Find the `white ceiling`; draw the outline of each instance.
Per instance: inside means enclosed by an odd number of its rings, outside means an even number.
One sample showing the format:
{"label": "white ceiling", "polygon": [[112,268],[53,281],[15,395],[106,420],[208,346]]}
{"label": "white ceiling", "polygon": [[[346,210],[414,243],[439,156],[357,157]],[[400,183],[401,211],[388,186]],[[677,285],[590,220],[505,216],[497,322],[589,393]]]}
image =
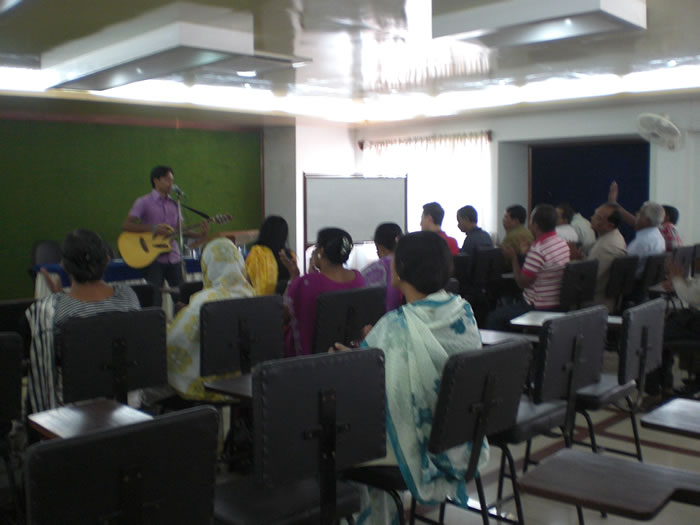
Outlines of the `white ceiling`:
{"label": "white ceiling", "polygon": [[[269,90],[277,96],[288,94],[340,97],[357,101],[388,93],[416,93],[429,95],[478,90],[492,85],[518,86],[554,77],[573,78],[604,74],[622,75],[672,66],[700,65],[700,0],[647,0],[647,29],[612,33],[553,42],[498,49],[481,49],[448,38],[430,42],[425,37],[431,6],[428,0],[192,0],[196,4],[247,11],[253,15],[255,53],[311,58],[311,62],[297,70],[287,64],[261,71],[255,79],[238,76],[242,64],[221,62],[169,75],[168,79],[193,84],[233,86]],[[40,55],[59,46],[133,18],[151,9],[169,4],[169,0],[122,0],[115,2],[88,0],[24,0],[0,13],[0,65],[40,68]],[[465,1],[434,0],[432,8],[436,14],[449,13],[458,8],[464,10]],[[470,0],[469,7],[505,5],[508,0]],[[0,1],[0,10],[11,3]],[[50,90],[46,96],[61,95]]]}

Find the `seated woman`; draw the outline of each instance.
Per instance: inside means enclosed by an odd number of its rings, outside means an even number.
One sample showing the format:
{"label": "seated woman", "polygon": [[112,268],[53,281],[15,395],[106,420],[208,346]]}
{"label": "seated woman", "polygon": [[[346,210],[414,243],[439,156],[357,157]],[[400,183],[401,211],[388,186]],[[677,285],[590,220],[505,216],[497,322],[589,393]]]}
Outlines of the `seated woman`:
{"label": "seated woman", "polygon": [[288,225],[284,218],[272,214],[266,218],[261,227],[258,238],[247,257],[245,264],[245,269],[257,295],[272,295],[277,291],[278,283],[286,283],[290,277],[289,272],[285,265],[281,263],[279,255],[281,251],[289,258],[296,262],[294,254],[288,247]]}
{"label": "seated woman", "polygon": [[[415,232],[402,237],[397,245],[392,266],[392,282],[405,296],[407,304],[384,315],[368,333],[362,345],[384,350],[387,402],[387,457],[374,464],[397,465],[413,496],[420,502],[442,502],[446,496],[466,505],[466,489],[464,479],[472,444],[456,447],[438,457],[426,451],[425,444],[429,439],[439,384],[445,362],[452,354],[481,348],[481,339],[470,304],[458,296],[450,294],[443,289],[452,272],[452,258],[444,239],[432,232]],[[369,498],[364,499],[364,508],[357,523],[385,524],[394,522],[385,513],[395,514],[395,508],[384,492],[372,490]],[[478,466],[483,467],[488,461],[488,442],[483,441]]]}
{"label": "seated woman", "polygon": [[397,243],[402,234],[401,227],[394,223],[382,223],[376,228],[374,236],[374,242],[379,260],[372,263],[365,267],[361,272],[365,280],[367,286],[386,286],[387,290],[386,295],[386,311],[393,310],[401,305],[403,297],[400,291],[391,285],[392,279],[391,265],[394,255],[394,251]]}
{"label": "seated woman", "polygon": [[316,317],[316,301],[319,295],[323,293],[364,287],[365,282],[360,272],[343,268],[343,264],[347,261],[353,247],[352,237],[345,231],[338,228],[325,228],[319,231],[315,248],[311,258],[311,271],[302,277],[295,263],[283,254],[279,257],[287,267],[292,278],[285,294],[285,303],[288,309],[290,321],[285,337],[285,356],[311,355]]}
{"label": "seated woman", "polygon": [[26,312],[32,335],[30,350],[30,365],[28,381],[28,395],[32,411],[36,412],[50,409],[62,404],[62,389],[61,370],[55,357],[54,339],[68,319],[76,317],[89,317],[103,312],[136,310],[140,309],[138,298],[129,286],[112,286],[104,283],[103,276],[109,262],[108,247],[97,234],[88,230],[78,229],[68,234],[63,242],[61,264],[70,277],[72,285],[68,292],[63,292],[60,285],[55,283],[43,270],[53,294],[35,302]]}
{"label": "seated woman", "polygon": [[180,311],[168,327],[167,341],[168,381],[181,397],[191,400],[204,400],[213,401],[226,399],[222,395],[206,392],[204,388],[204,382],[215,377],[200,377],[200,309],[205,302],[227,299],[251,297],[256,294],[246,278],[243,258],[239,250],[228,238],[217,238],[207,244],[202,254],[201,261],[204,289],[191,296],[189,304]]}

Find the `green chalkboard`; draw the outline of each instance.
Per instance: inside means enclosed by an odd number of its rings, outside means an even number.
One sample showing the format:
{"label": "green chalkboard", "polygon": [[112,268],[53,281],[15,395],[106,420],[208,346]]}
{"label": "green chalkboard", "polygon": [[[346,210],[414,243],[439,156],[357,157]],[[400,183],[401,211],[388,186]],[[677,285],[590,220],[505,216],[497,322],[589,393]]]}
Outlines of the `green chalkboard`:
{"label": "green chalkboard", "polygon": [[[114,248],[123,221],[136,198],[151,191],[149,176],[151,167],[160,164],[170,165],[174,170],[176,183],[187,192],[186,204],[210,214],[231,213],[234,219],[230,224],[212,227],[212,231],[258,228],[262,215],[261,149],[261,131],[211,131],[157,127],[15,120],[0,120],[0,206],[3,232],[0,244],[0,258],[4,269],[0,291],[0,300],[33,296],[33,285],[28,274],[32,244],[37,240],[50,239],[62,241],[67,231],[80,227],[96,231]],[[186,222],[198,220],[192,212],[184,212]]]}

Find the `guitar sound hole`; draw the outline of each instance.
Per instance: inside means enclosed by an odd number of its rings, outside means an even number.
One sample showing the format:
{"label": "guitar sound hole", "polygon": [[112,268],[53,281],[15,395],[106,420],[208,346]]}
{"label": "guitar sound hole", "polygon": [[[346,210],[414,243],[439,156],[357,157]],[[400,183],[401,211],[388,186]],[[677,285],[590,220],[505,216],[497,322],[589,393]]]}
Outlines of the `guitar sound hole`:
{"label": "guitar sound hole", "polygon": [[147,253],[149,252],[148,246],[143,238],[139,238],[140,244],[143,250]]}

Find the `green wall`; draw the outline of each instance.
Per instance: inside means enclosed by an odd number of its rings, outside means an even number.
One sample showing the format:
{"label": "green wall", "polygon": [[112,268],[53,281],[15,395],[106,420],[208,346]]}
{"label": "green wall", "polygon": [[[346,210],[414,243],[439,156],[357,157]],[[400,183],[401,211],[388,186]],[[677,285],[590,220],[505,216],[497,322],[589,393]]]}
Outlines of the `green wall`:
{"label": "green wall", "polygon": [[[0,120],[0,216],[2,220],[2,241],[0,245],[0,258],[4,267],[0,289],[0,300],[33,296],[33,285],[27,272],[33,243],[41,239],[62,240],[66,232],[78,227],[95,230],[115,249],[121,225],[135,199],[151,190],[149,177],[150,169],[159,163],[173,167],[176,183],[187,193],[186,204],[210,214],[231,213],[234,221],[226,225],[213,226],[211,231],[257,228],[262,217],[261,131],[206,131],[194,129],[20,120]],[[186,222],[197,221],[196,214],[184,212]]]}

